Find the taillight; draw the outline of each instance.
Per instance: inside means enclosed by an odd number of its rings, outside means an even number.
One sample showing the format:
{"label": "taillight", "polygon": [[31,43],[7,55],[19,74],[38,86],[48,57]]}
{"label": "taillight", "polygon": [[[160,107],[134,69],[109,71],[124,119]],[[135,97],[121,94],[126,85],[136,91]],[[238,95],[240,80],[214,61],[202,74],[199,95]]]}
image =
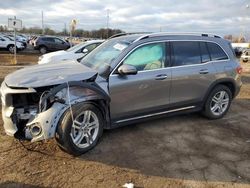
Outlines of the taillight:
{"label": "taillight", "polygon": [[241,74],[243,70],[241,66],[239,66],[236,68],[236,72],[239,74]]}

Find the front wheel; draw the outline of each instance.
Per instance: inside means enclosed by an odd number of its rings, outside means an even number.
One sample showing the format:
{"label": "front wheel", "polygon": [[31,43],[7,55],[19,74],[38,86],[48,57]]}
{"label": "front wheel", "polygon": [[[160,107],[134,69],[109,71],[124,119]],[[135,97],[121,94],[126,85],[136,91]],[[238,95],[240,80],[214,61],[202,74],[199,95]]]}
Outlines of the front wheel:
{"label": "front wheel", "polygon": [[43,54],[47,53],[47,48],[45,46],[41,46],[39,49],[40,53]]}
{"label": "front wheel", "polygon": [[[59,122],[56,133],[56,139],[60,147],[67,152],[73,155],[77,156],[82,154],[88,151],[94,147],[97,143],[102,134],[103,130],[103,117],[101,113],[98,108],[91,104],[81,103],[72,106],[72,115],[70,108],[66,111]],[[73,115],[73,121],[71,120]]]}
{"label": "front wheel", "polygon": [[231,90],[227,87],[223,85],[217,85],[212,91],[208,97],[205,104],[203,112],[203,115],[210,119],[218,119],[223,117],[227,112],[231,104],[232,98],[232,94]]}
{"label": "front wheel", "polygon": [[14,54],[15,50],[15,46],[13,45],[9,45],[7,48],[10,53]]}

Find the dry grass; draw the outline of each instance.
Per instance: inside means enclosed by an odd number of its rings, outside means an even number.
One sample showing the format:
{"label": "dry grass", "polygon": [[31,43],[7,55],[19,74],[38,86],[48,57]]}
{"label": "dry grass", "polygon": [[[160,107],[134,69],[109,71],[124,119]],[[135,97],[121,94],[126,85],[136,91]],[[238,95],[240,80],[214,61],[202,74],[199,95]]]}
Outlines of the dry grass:
{"label": "dry grass", "polygon": [[17,54],[17,61],[15,64],[14,55],[12,54],[0,54],[0,65],[29,65],[36,64],[38,60],[39,54]]}

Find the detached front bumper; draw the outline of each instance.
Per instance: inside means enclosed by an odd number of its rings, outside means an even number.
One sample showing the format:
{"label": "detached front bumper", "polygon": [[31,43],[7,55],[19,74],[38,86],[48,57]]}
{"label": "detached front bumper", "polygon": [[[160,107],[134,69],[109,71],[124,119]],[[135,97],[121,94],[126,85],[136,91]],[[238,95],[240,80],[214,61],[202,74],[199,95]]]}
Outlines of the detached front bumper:
{"label": "detached front bumper", "polygon": [[2,118],[4,123],[4,127],[6,134],[10,136],[14,136],[14,135],[18,130],[16,123],[13,122],[12,117],[14,110],[14,106],[13,108],[11,94],[22,93],[32,93],[36,91],[32,89],[26,89],[18,90],[9,88],[3,81],[2,84],[0,90],[1,99],[2,105]]}
{"label": "detached front bumper", "polygon": [[30,94],[36,94],[36,90],[31,88],[23,89],[14,89],[10,88],[3,82],[0,90],[1,94],[2,108],[2,117],[4,124],[4,129],[7,135],[32,141],[32,142],[46,139],[53,138],[55,134],[57,124],[63,112],[67,109],[67,105],[59,103],[54,103],[50,108],[43,112],[38,113],[38,109],[34,106],[29,106],[29,104],[25,104],[21,107],[13,105],[14,95],[21,94],[21,95]]}

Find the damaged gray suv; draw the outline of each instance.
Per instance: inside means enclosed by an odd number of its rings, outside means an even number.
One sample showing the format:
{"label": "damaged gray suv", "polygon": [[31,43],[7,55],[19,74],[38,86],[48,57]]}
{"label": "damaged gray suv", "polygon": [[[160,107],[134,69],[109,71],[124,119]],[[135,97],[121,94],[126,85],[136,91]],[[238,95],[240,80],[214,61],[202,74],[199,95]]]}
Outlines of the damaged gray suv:
{"label": "damaged gray suv", "polygon": [[229,42],[215,35],[205,34],[173,34],[156,33],[152,34],[121,34],[113,37],[105,42],[85,57],[80,63],[72,62],[67,62],[56,64],[37,65],[22,69],[6,76],[1,86],[2,114],[6,133],[19,139],[26,139],[32,142],[55,138],[62,149],[73,155],[80,155],[94,147],[97,143],[102,134],[104,129],[110,129],[123,125],[175,113],[192,112],[200,111],[205,116],[210,119],[222,118],[227,112],[233,99],[239,92],[242,83],[240,75],[242,71]]}

